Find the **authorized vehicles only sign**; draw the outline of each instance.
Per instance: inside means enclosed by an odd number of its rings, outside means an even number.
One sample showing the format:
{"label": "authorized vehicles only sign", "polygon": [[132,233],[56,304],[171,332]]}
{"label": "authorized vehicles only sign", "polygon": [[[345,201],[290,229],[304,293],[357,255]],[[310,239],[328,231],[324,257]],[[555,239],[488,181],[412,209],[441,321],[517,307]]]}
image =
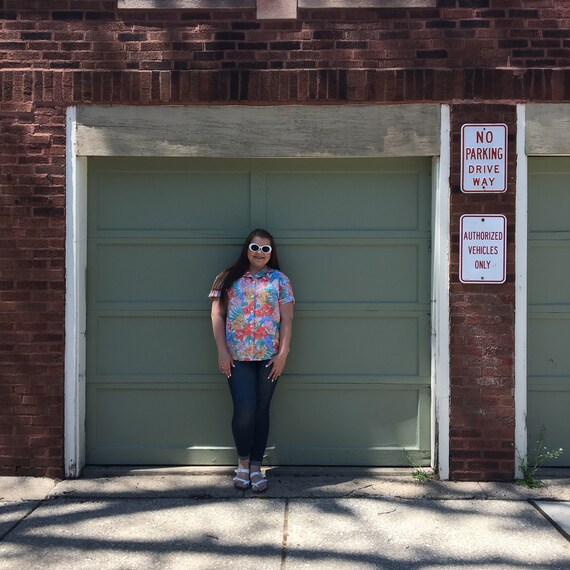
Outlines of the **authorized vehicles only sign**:
{"label": "authorized vehicles only sign", "polygon": [[507,191],[507,126],[503,124],[463,124],[461,132],[462,149],[461,172],[461,190],[465,193],[499,193]]}
{"label": "authorized vehicles only sign", "polygon": [[507,221],[505,216],[496,214],[488,215],[465,214],[460,218],[460,281],[464,283],[504,283],[506,279],[506,241]]}

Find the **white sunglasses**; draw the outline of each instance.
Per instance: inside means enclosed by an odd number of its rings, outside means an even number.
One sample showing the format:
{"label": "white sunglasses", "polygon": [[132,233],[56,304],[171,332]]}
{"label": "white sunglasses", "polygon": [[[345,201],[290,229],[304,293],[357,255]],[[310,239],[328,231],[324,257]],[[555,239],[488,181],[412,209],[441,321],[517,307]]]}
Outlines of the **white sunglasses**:
{"label": "white sunglasses", "polygon": [[268,254],[272,252],[272,247],[269,245],[265,245],[261,246],[255,243],[250,243],[248,247],[249,250],[255,253],[256,252],[260,251],[265,254]]}

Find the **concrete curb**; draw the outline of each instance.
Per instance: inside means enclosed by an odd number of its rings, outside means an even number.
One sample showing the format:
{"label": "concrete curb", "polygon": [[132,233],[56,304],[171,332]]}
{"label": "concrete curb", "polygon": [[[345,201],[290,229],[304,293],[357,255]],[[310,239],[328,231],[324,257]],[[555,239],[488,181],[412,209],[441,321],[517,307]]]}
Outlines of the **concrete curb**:
{"label": "concrete curb", "polygon": [[[432,481],[421,483],[412,478],[412,469],[307,468],[279,468],[268,468],[270,487],[264,498],[288,499],[349,498],[394,498],[408,500],[443,500],[570,501],[570,477],[545,477],[543,487],[532,489],[513,483]],[[44,478],[16,477],[0,477],[0,501],[9,502],[32,501],[64,497],[100,499],[105,498],[226,498],[231,499],[255,495],[249,491],[237,491],[231,484],[232,469],[226,467],[204,468],[183,467],[147,469],[146,468],[86,468],[81,478],[60,481]]]}
{"label": "concrete curb", "polygon": [[55,488],[59,484],[58,480],[47,478],[21,477],[0,477],[0,502],[7,502],[34,501],[40,501],[46,498]]}

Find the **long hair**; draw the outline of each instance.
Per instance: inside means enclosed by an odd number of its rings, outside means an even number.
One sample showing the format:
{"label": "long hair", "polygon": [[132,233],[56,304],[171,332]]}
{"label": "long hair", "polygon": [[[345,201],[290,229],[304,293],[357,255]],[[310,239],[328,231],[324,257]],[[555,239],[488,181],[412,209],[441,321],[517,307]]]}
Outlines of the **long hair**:
{"label": "long hair", "polygon": [[218,277],[214,285],[214,289],[219,289],[221,293],[220,298],[222,305],[226,306],[228,298],[228,291],[236,281],[242,277],[249,268],[248,247],[254,237],[258,237],[268,239],[272,248],[271,256],[267,264],[267,266],[273,269],[280,270],[275,243],[273,237],[267,230],[258,228],[253,230],[246,238],[243,245],[239,256],[235,263],[223,271]]}

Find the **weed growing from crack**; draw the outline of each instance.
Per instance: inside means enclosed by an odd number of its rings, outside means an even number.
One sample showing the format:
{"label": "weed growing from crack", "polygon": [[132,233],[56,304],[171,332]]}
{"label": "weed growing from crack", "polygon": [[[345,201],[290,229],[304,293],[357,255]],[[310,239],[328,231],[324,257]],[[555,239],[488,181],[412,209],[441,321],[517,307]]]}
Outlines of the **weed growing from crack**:
{"label": "weed growing from crack", "polygon": [[436,479],[435,475],[432,471],[422,467],[418,466],[415,462],[410,452],[406,448],[402,448],[409,466],[413,469],[412,472],[412,478],[418,482],[425,483]]}
{"label": "weed growing from crack", "polygon": [[520,485],[525,485],[530,488],[538,488],[542,486],[543,482],[537,478],[537,473],[540,467],[547,461],[558,458],[563,452],[563,448],[549,451],[546,447],[546,427],[542,424],[532,459],[527,460],[523,459],[517,449],[517,454],[519,462],[519,466],[522,473],[522,479],[519,479],[515,482]]}

